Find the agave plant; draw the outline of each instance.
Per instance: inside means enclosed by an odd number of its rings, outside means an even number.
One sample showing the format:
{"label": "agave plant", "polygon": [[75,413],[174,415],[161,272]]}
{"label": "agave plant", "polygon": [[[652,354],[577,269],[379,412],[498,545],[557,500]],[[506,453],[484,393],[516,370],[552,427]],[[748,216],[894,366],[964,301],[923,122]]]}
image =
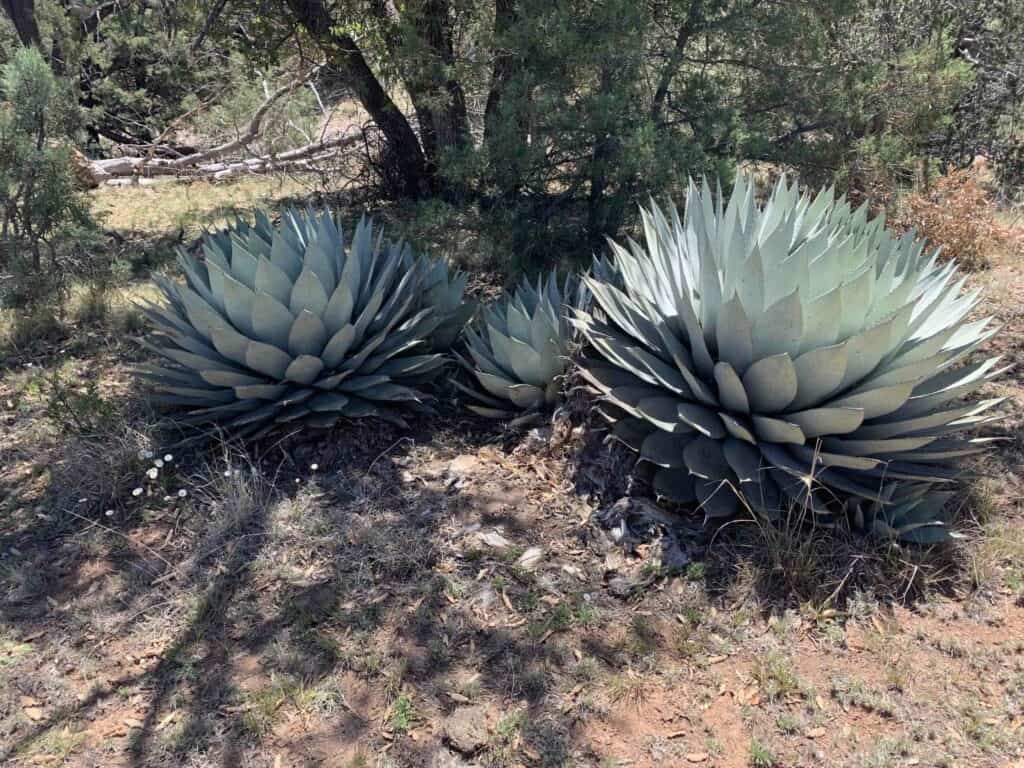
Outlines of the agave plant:
{"label": "agave plant", "polygon": [[568,301],[579,304],[581,283],[571,275],[560,288],[556,273],[552,272],[546,279],[538,279],[535,286],[525,277],[515,291],[484,311],[475,326],[465,329],[465,355],[455,353],[460,363],[477,381],[481,389],[472,388],[456,381],[456,386],[476,401],[466,406],[475,412],[488,417],[511,420],[514,426],[532,422],[542,411],[555,405],[560,398],[561,378],[567,366],[572,334],[563,306]]}
{"label": "agave plant", "polygon": [[284,211],[280,227],[275,228],[266,214],[203,238],[203,260],[181,251],[179,259],[186,283],[157,278],[168,305],[148,304],[142,308],[156,329],[151,341],[143,342],[168,362],[141,371],[157,386],[156,401],[186,410],[181,419],[187,423],[215,423],[236,436],[260,436],[285,423],[329,427],[341,417],[375,416],[402,424],[401,408],[425,403],[426,396],[412,385],[444,364],[443,350],[454,327],[466,319],[461,299],[465,278],[457,273],[452,280],[447,267],[414,255],[408,245],[386,242],[367,219],[360,220],[347,247],[340,227],[330,213]]}
{"label": "agave plant", "polygon": [[917,542],[939,541],[949,535],[943,508],[947,497],[933,489],[958,477],[952,460],[984,450],[991,440],[961,436],[964,431],[998,418],[985,413],[1001,400],[959,401],[999,373],[998,358],[957,366],[995,332],[988,319],[965,322],[978,294],[963,294],[954,263],[943,263],[910,233],[898,238],[885,229],[882,217],[869,219],[866,204],[855,210],[829,189],[812,197],[782,179],[761,208],[753,185],[740,177],[728,202],[690,183],[683,222],[673,208],[667,218],[655,204],[642,212],[645,243],[613,248],[623,287],[588,276],[584,281],[596,300],[592,312],[575,312],[573,321],[595,352],[581,362],[583,375],[601,396],[615,435],[655,466],[654,486],[662,495],[699,504],[707,519],[727,517],[743,506],[770,518],[796,506],[827,525],[846,514],[855,524],[884,535]]}

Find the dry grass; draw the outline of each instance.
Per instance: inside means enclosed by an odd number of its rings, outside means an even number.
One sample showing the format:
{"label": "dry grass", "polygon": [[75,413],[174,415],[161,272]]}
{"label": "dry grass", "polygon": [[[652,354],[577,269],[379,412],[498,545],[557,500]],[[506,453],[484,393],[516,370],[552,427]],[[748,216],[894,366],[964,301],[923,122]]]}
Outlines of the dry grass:
{"label": "dry grass", "polygon": [[286,177],[260,176],[227,184],[217,184],[203,181],[185,184],[168,184],[134,187],[103,187],[91,193],[92,212],[106,227],[125,234],[142,233],[148,236],[183,231],[186,236],[194,237],[205,227],[217,227],[258,207],[273,207],[279,200],[307,195],[310,190],[300,181]]}
{"label": "dry grass", "polygon": [[994,255],[1020,248],[1021,235],[1002,221],[996,204],[981,182],[981,168],[971,167],[964,169],[953,169],[938,178],[930,188],[915,191],[900,198],[893,224],[899,230],[905,231],[916,228],[920,237],[941,248],[945,257],[955,259],[966,269],[975,270],[987,267]]}

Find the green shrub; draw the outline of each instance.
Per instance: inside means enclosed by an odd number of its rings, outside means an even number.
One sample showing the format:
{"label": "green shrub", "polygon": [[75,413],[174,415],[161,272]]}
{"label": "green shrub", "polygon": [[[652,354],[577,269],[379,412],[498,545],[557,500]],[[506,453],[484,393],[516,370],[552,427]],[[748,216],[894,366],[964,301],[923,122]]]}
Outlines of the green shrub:
{"label": "green shrub", "polygon": [[70,278],[92,259],[88,252],[93,228],[85,203],[75,187],[71,144],[77,121],[76,107],[67,88],[56,79],[45,61],[35,48],[21,48],[0,71],[0,90],[4,99],[0,106],[0,270],[4,279],[0,283],[0,298],[6,305],[25,306],[43,303],[58,304],[63,300]]}

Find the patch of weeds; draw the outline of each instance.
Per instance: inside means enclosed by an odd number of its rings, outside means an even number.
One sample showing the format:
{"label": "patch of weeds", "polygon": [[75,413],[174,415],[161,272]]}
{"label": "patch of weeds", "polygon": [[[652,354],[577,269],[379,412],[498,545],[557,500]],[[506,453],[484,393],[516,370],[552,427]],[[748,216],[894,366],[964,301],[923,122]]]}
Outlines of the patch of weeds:
{"label": "patch of weeds", "polygon": [[591,603],[585,601],[581,601],[576,604],[574,611],[574,622],[579,626],[588,628],[596,625],[599,623],[601,616],[599,609]]}
{"label": "patch of weeds", "polygon": [[528,670],[522,677],[520,683],[522,693],[530,702],[535,702],[541,699],[547,692],[550,683],[548,674],[542,669],[537,668]]}
{"label": "patch of weeds", "polygon": [[1008,737],[1007,732],[1000,728],[1000,719],[995,717],[979,708],[975,702],[970,702],[961,710],[962,722],[962,728],[965,735],[980,748],[987,752],[1004,750],[1012,737]]}
{"label": "patch of weeds", "polygon": [[749,763],[752,768],[774,768],[779,764],[776,756],[770,749],[755,738],[750,741],[749,754]]}
{"label": "patch of weeds", "polygon": [[573,667],[572,674],[574,679],[581,682],[592,682],[597,678],[600,672],[600,667],[596,659],[589,656],[585,656]]}
{"label": "patch of weeds", "polygon": [[[895,768],[899,765],[904,765],[906,759],[912,755],[912,751],[908,742],[903,739],[886,739],[878,742],[867,752],[860,755],[854,764],[858,768]],[[951,764],[940,759],[935,765],[944,767]]]}
{"label": "patch of weeds", "polygon": [[647,617],[638,614],[633,616],[630,625],[628,648],[629,652],[636,656],[649,656],[657,650],[661,638],[655,627]]}
{"label": "patch of weeds", "polygon": [[572,627],[574,615],[572,607],[563,602],[555,606],[551,612],[547,614],[541,619],[531,621],[528,627],[528,631],[531,636],[536,638],[547,634],[566,631]]}
{"label": "patch of weeds", "polygon": [[397,734],[403,734],[408,732],[411,727],[414,715],[412,700],[409,696],[402,694],[397,697],[392,704],[390,721],[393,732]]}
{"label": "patch of weeds", "polygon": [[16,663],[22,657],[32,652],[32,645],[11,640],[0,640],[0,667],[8,666]]}
{"label": "patch of weeds", "polygon": [[901,658],[893,658],[886,663],[885,670],[885,677],[887,686],[890,690],[902,693],[906,690],[910,672],[908,668]]}
{"label": "patch of weeds", "polygon": [[460,683],[450,686],[450,688],[468,699],[473,700],[480,696],[483,688],[478,675],[473,675],[472,677]]}
{"label": "patch of weeds", "polygon": [[198,681],[202,673],[201,664],[201,658],[194,655],[190,655],[172,659],[175,663],[172,674],[178,683],[193,683]]}
{"label": "patch of weeds", "polygon": [[832,697],[845,707],[855,706],[868,712],[874,713],[887,718],[896,717],[896,704],[890,696],[870,689],[860,680],[853,678],[840,677],[832,680],[830,693]]}
{"label": "patch of weeds", "polygon": [[337,711],[343,702],[343,695],[334,680],[328,680],[312,685],[303,685],[295,694],[295,705],[301,711],[308,714],[328,715]]}
{"label": "patch of weeds", "polygon": [[28,741],[17,750],[17,754],[25,756],[32,755],[36,756],[33,762],[65,765],[69,757],[85,741],[85,733],[72,733],[67,726],[60,730],[50,729]]}
{"label": "patch of weeds", "polygon": [[534,764],[543,768],[563,768],[571,764],[568,746],[564,730],[560,723],[530,720],[523,726],[523,740],[529,744],[533,750],[541,756],[540,761]]}
{"label": "patch of weeds", "polygon": [[537,591],[533,589],[528,589],[517,598],[517,608],[520,612],[529,614],[534,612],[540,604],[539,595]]}
{"label": "patch of weeds", "polygon": [[504,715],[498,722],[495,728],[495,737],[506,743],[511,743],[517,738],[526,720],[526,716],[524,712],[520,711],[516,711]]}
{"label": "patch of weeds", "polygon": [[97,434],[110,426],[116,414],[115,405],[101,394],[99,378],[95,377],[87,378],[83,381],[75,381],[66,376],[59,369],[40,376],[34,383],[37,390],[43,399],[43,415],[63,432],[82,434]]}
{"label": "patch of weeds", "polygon": [[760,656],[755,660],[751,674],[763,695],[772,703],[784,698],[798,694],[801,690],[800,681],[793,669],[790,659],[777,652],[773,651]]}
{"label": "patch of weeds", "polygon": [[954,659],[962,659],[968,657],[968,650],[959,639],[950,637],[941,637],[936,639],[932,643],[935,649]]}
{"label": "patch of weeds", "polygon": [[616,675],[609,680],[607,684],[608,698],[614,703],[626,703],[640,708],[646,697],[644,680],[631,672]]}
{"label": "patch of weeds", "polygon": [[380,654],[374,651],[369,651],[365,653],[356,653],[349,657],[349,661],[348,666],[355,672],[364,677],[373,677],[378,675],[382,672],[384,665],[384,661]]}
{"label": "patch of weeds", "polygon": [[705,580],[707,572],[706,566],[704,562],[691,562],[686,566],[685,575],[687,580],[693,582],[702,582]]}
{"label": "patch of weeds", "polygon": [[723,744],[713,736],[708,735],[705,739],[704,745],[707,752],[714,757],[720,757],[725,754],[725,749]]}
{"label": "patch of weeds", "polygon": [[391,701],[400,697],[402,686],[409,671],[409,661],[404,658],[397,660],[387,674],[384,684],[384,693],[386,701]]}
{"label": "patch of weeds", "polygon": [[879,612],[879,603],[876,596],[859,589],[854,591],[852,595],[848,600],[846,606],[846,613],[849,620],[858,621],[863,621],[869,619]]}
{"label": "patch of weeds", "polygon": [[564,603],[561,603],[553,609],[548,618],[548,630],[555,632],[567,631],[572,626],[574,617],[572,607]]}
{"label": "patch of weeds", "polygon": [[428,649],[431,662],[436,665],[442,664],[447,660],[449,653],[449,648],[445,643],[443,638],[434,635],[428,643]]}
{"label": "patch of weeds", "polygon": [[788,735],[792,735],[800,732],[803,728],[803,723],[802,719],[791,714],[785,712],[778,715],[775,722],[777,729],[782,733]]}
{"label": "patch of weeds", "polygon": [[294,691],[294,684],[272,679],[271,684],[250,695],[246,703],[242,718],[242,724],[245,730],[254,736],[261,737],[268,733],[272,728],[280,708]]}
{"label": "patch of weeds", "polygon": [[500,554],[500,559],[507,565],[513,565],[522,555],[525,551],[524,547],[512,544],[505,548]]}
{"label": "patch of weeds", "polygon": [[514,711],[503,716],[496,725],[487,748],[487,764],[496,766],[515,765],[514,757],[521,738],[521,732],[526,720],[526,714],[521,711]]}

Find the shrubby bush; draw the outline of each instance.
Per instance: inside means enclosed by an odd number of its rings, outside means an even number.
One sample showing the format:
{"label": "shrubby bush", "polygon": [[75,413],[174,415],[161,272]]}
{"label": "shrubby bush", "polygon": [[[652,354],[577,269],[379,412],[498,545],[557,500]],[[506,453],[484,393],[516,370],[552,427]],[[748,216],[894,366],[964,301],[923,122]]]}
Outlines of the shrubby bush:
{"label": "shrubby bush", "polygon": [[998,207],[981,180],[981,165],[963,169],[951,169],[926,188],[922,187],[900,198],[894,223],[899,230],[916,229],[920,237],[941,248],[945,258],[953,258],[966,269],[979,269],[987,266],[991,255],[1013,247],[1019,239],[1011,228],[1000,221],[997,214]]}
{"label": "shrubby bush", "polygon": [[54,77],[50,67],[34,48],[22,48],[0,70],[0,188],[0,299],[4,305],[34,309],[45,307],[58,313],[72,277],[93,277],[100,264],[89,252],[97,234],[83,196],[76,190],[71,147],[77,127],[77,109],[69,90]]}

